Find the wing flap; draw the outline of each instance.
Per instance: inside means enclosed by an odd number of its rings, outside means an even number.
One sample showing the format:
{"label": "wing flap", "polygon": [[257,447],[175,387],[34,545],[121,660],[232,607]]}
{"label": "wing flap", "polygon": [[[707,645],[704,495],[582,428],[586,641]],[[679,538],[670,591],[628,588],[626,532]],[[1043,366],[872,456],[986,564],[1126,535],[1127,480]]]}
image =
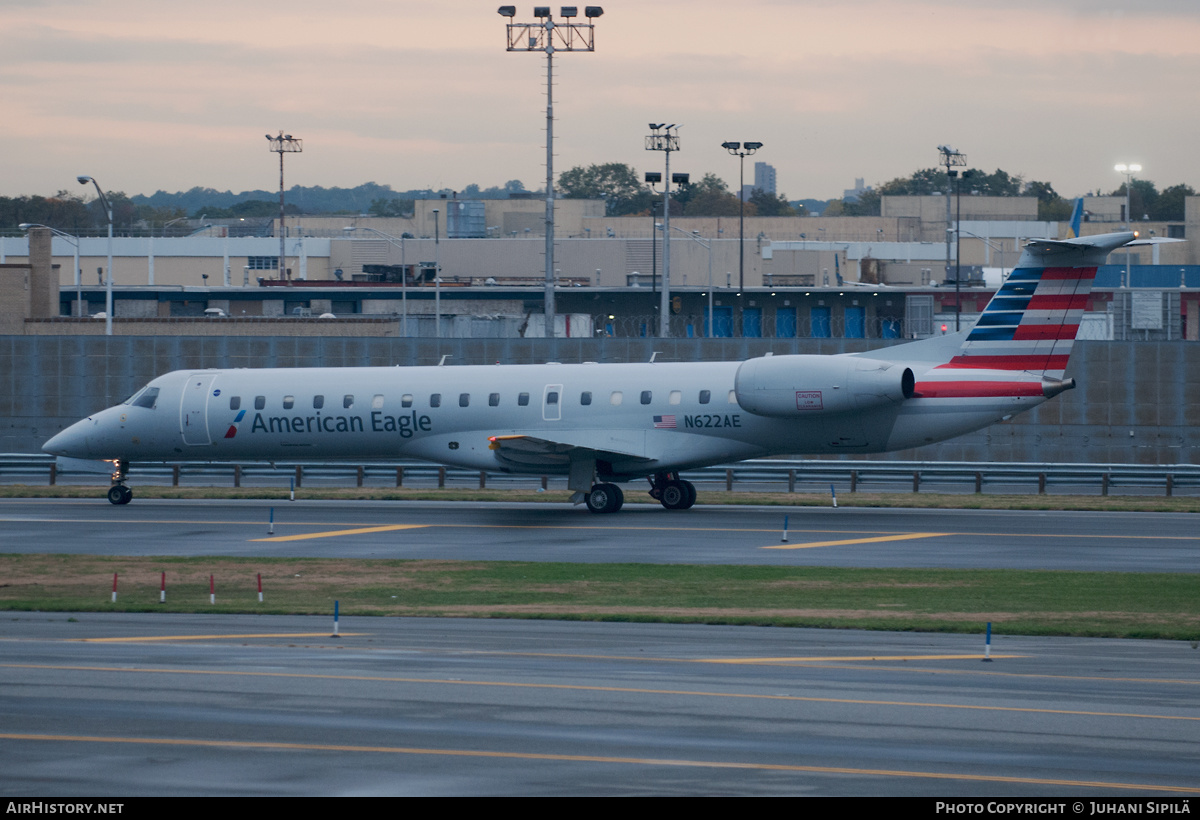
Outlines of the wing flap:
{"label": "wing flap", "polygon": [[489,437],[489,447],[499,462],[523,466],[561,466],[569,463],[572,455],[584,451],[594,454],[596,458],[611,461],[653,461],[654,457],[648,453],[645,431],[575,430],[549,437],[544,432],[537,435],[521,433],[500,434]]}

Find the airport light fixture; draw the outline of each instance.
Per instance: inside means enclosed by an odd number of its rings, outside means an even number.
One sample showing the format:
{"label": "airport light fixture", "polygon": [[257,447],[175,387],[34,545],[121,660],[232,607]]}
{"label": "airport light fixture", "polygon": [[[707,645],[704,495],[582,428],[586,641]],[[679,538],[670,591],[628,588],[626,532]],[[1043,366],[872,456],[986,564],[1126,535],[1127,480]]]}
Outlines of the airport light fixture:
{"label": "airport light fixture", "polygon": [[434,217],[435,227],[435,248],[434,271],[435,297],[435,338],[441,338],[440,288],[441,279],[440,258],[440,242],[439,209],[433,209],[432,212]]}
{"label": "airport light fixture", "polygon": [[[955,191],[960,192],[958,184],[959,172],[952,169],[958,167],[965,167],[967,163],[966,155],[946,145],[939,145],[937,149],[940,156],[939,164],[945,166],[948,180],[954,180]],[[951,240],[957,241],[957,224],[952,236],[950,191],[948,189],[946,204],[946,257],[945,276],[949,275],[951,259]],[[955,283],[956,304],[955,313],[955,332],[960,331],[961,300],[959,272],[956,268]]]}
{"label": "airport light fixture", "polygon": [[280,210],[278,275],[280,279],[285,279],[285,240],[284,205],[284,153],[301,153],[303,149],[303,141],[288,134],[286,136],[281,130],[278,136],[265,135],[269,145],[269,151],[278,153],[280,166]]}
{"label": "airport light fixture", "polygon": [[[1132,230],[1131,195],[1131,187],[1134,174],[1140,172],[1143,167],[1139,164],[1131,164],[1119,163],[1114,166],[1114,170],[1126,176],[1126,185],[1125,222],[1128,229]],[[1120,287],[1126,287],[1131,281],[1131,253],[1127,248],[1126,253],[1126,269]]]}
{"label": "airport light fixture", "polygon": [[403,338],[408,338],[406,292],[408,275],[406,266],[405,235],[397,237],[374,228],[363,226],[348,226],[342,229],[349,239],[353,233],[360,230],[369,232],[383,238],[391,244],[400,246],[401,252],[401,281],[402,309],[401,334]]}
{"label": "airport light fixture", "polygon": [[534,7],[534,16],[538,22],[526,23],[513,22],[517,8],[511,4],[498,7],[497,13],[507,19],[507,51],[544,52],[546,56],[546,87],[547,91],[546,122],[546,184],[544,313],[547,337],[555,337],[555,302],[554,221],[555,197],[553,167],[553,57],[556,52],[567,51],[594,52],[594,26],[592,21],[604,14],[601,6],[585,6],[585,16],[589,22],[585,23],[574,22],[578,14],[578,6],[563,6],[560,10],[561,22],[555,22],[550,7]]}
{"label": "airport light fixture", "polygon": [[670,153],[680,150],[678,128],[682,126],[676,124],[648,123],[651,134],[645,138],[645,149],[665,152],[665,164],[663,200],[664,217],[663,242],[663,273],[660,297],[659,336],[664,339],[670,336],[669,320],[670,314],[670,206],[670,187],[672,182],[680,182],[680,176],[686,185],[686,175],[677,174],[673,176],[670,171]]}
{"label": "airport light fixture", "polygon": [[739,157],[740,166],[738,196],[740,205],[739,212],[739,291],[744,291],[744,208],[745,204],[744,189],[744,160],[746,156],[753,155],[762,147],[763,143],[759,142],[724,142],[720,145],[731,154]]}
{"label": "airport light fixture", "polygon": [[698,230],[688,231],[672,226],[672,229],[684,235],[691,240],[696,242],[706,249],[708,254],[708,324],[706,337],[713,338],[713,285],[712,262],[712,241],[702,239]]}
{"label": "airport light fixture", "polygon": [[106,322],[105,335],[112,336],[113,288],[112,266],[113,262],[113,210],[111,204],[95,179],[91,176],[81,175],[76,177],[78,183],[86,186],[89,182],[93,184],[97,190],[102,206],[107,214],[108,228],[106,287],[106,308],[105,312]]}
{"label": "airport light fixture", "polygon": [[51,231],[55,235],[65,239],[74,246],[74,277],[77,294],[76,304],[79,318],[83,316],[83,307],[81,291],[81,281],[79,237],[40,223],[20,223],[18,227],[21,231],[27,233],[32,228],[44,228]]}

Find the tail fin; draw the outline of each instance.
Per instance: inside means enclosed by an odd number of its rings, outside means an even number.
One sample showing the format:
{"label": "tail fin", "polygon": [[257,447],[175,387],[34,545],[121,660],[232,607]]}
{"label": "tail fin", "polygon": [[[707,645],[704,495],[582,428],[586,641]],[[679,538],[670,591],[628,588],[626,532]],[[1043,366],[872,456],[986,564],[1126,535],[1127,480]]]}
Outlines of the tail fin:
{"label": "tail fin", "polygon": [[1076,198],[1072,212],[1067,233],[1067,239],[1078,238],[1080,235],[1081,224],[1084,208],[1084,198]]}
{"label": "tail fin", "polygon": [[1043,379],[1062,379],[1097,270],[1112,250],[1130,244],[1139,244],[1134,233],[1125,232],[1062,240],[1034,240],[1027,245],[1018,264],[984,310],[978,323],[968,334],[958,354],[944,367],[1020,371],[1041,375]]}

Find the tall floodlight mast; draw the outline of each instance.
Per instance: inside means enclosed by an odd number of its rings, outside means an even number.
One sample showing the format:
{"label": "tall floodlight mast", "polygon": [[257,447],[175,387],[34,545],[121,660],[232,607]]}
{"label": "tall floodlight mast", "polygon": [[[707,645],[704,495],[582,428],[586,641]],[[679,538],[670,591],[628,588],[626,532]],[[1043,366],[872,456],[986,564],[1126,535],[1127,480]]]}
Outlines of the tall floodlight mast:
{"label": "tall floodlight mast", "polygon": [[[1131,187],[1134,174],[1141,172],[1142,168],[1141,164],[1129,164],[1122,163],[1114,165],[1114,170],[1126,176],[1125,192],[1126,196],[1124,225],[1127,230],[1132,230],[1133,217],[1131,211]],[[1131,287],[1131,253],[1126,249],[1126,267],[1120,287]]]}
{"label": "tall floodlight mast", "polygon": [[278,136],[274,137],[269,134],[265,135],[269,145],[269,151],[278,153],[280,165],[280,196],[279,249],[278,274],[280,279],[285,279],[285,234],[284,211],[284,153],[303,152],[303,141],[290,135],[286,135],[281,131]]}
{"label": "tall floodlight mast", "polygon": [[[664,219],[663,226],[663,273],[660,293],[661,299],[659,313],[659,337],[666,338],[670,336],[670,204],[670,190],[672,182],[685,185],[688,183],[688,174],[670,174],[670,154],[680,150],[678,128],[683,126],[677,124],[649,123],[648,126],[652,133],[645,138],[645,149],[665,152],[665,164],[663,202]],[[657,239],[652,235],[652,243]],[[647,175],[648,183],[651,178]]]}
{"label": "tall floodlight mast", "polygon": [[[498,7],[498,15],[507,18],[507,51],[545,52],[547,68],[546,147],[545,288],[544,304],[546,337],[555,337],[555,320],[554,213],[555,201],[553,167],[553,58],[556,51],[594,52],[594,26],[591,22],[581,23],[572,22],[578,15],[578,6],[562,6],[559,14],[564,20],[556,23],[552,17],[550,7],[535,6],[533,13],[538,22],[530,23],[511,23],[516,11],[516,6],[506,5]],[[590,21],[603,15],[601,6],[585,6],[585,17]]]}
{"label": "tall floodlight mast", "polygon": [[[940,163],[946,167],[948,185],[953,180],[956,192],[959,172],[951,169],[955,167],[965,167],[967,163],[966,155],[946,145],[939,145],[938,150],[941,158]],[[951,259],[951,242],[958,237],[957,225],[952,230],[950,191],[948,186],[947,194],[946,245],[946,276],[949,275]],[[961,303],[959,273],[956,269],[955,280],[956,309],[955,318],[955,332],[960,330]]]}
{"label": "tall floodlight mast", "polygon": [[747,142],[743,143],[728,141],[721,145],[731,154],[739,157],[740,164],[738,197],[740,205],[739,210],[739,291],[744,292],[744,219],[745,201],[744,162],[745,157],[754,154],[764,144],[760,142]]}

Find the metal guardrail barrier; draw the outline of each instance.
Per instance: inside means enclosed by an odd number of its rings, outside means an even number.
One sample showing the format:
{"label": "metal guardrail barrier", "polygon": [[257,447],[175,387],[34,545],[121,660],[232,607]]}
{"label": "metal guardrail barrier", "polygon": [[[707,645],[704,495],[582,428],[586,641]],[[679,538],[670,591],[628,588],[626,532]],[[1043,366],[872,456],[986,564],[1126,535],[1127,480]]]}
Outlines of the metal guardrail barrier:
{"label": "metal guardrail barrier", "polygon": [[[1159,492],[1170,498],[1176,491],[1200,489],[1200,465],[1185,464],[1163,465],[1043,463],[1004,464],[964,462],[788,460],[761,459],[688,471],[681,475],[699,485],[714,489],[766,492],[824,491],[830,485],[852,493],[862,490],[919,492],[927,484],[981,493],[985,487],[1045,493],[1049,487],[1072,488],[1108,495],[1110,491]],[[416,461],[377,462],[357,464],[326,462],[246,462],[241,464],[183,461],[176,463],[131,463],[129,473],[132,483],[202,486],[294,486],[356,487],[411,486],[518,486],[565,487],[565,477],[483,472]],[[105,462],[79,462],[35,454],[0,454],[0,483],[57,483],[61,477],[78,484],[80,477],[94,477],[96,484],[108,479]]]}

